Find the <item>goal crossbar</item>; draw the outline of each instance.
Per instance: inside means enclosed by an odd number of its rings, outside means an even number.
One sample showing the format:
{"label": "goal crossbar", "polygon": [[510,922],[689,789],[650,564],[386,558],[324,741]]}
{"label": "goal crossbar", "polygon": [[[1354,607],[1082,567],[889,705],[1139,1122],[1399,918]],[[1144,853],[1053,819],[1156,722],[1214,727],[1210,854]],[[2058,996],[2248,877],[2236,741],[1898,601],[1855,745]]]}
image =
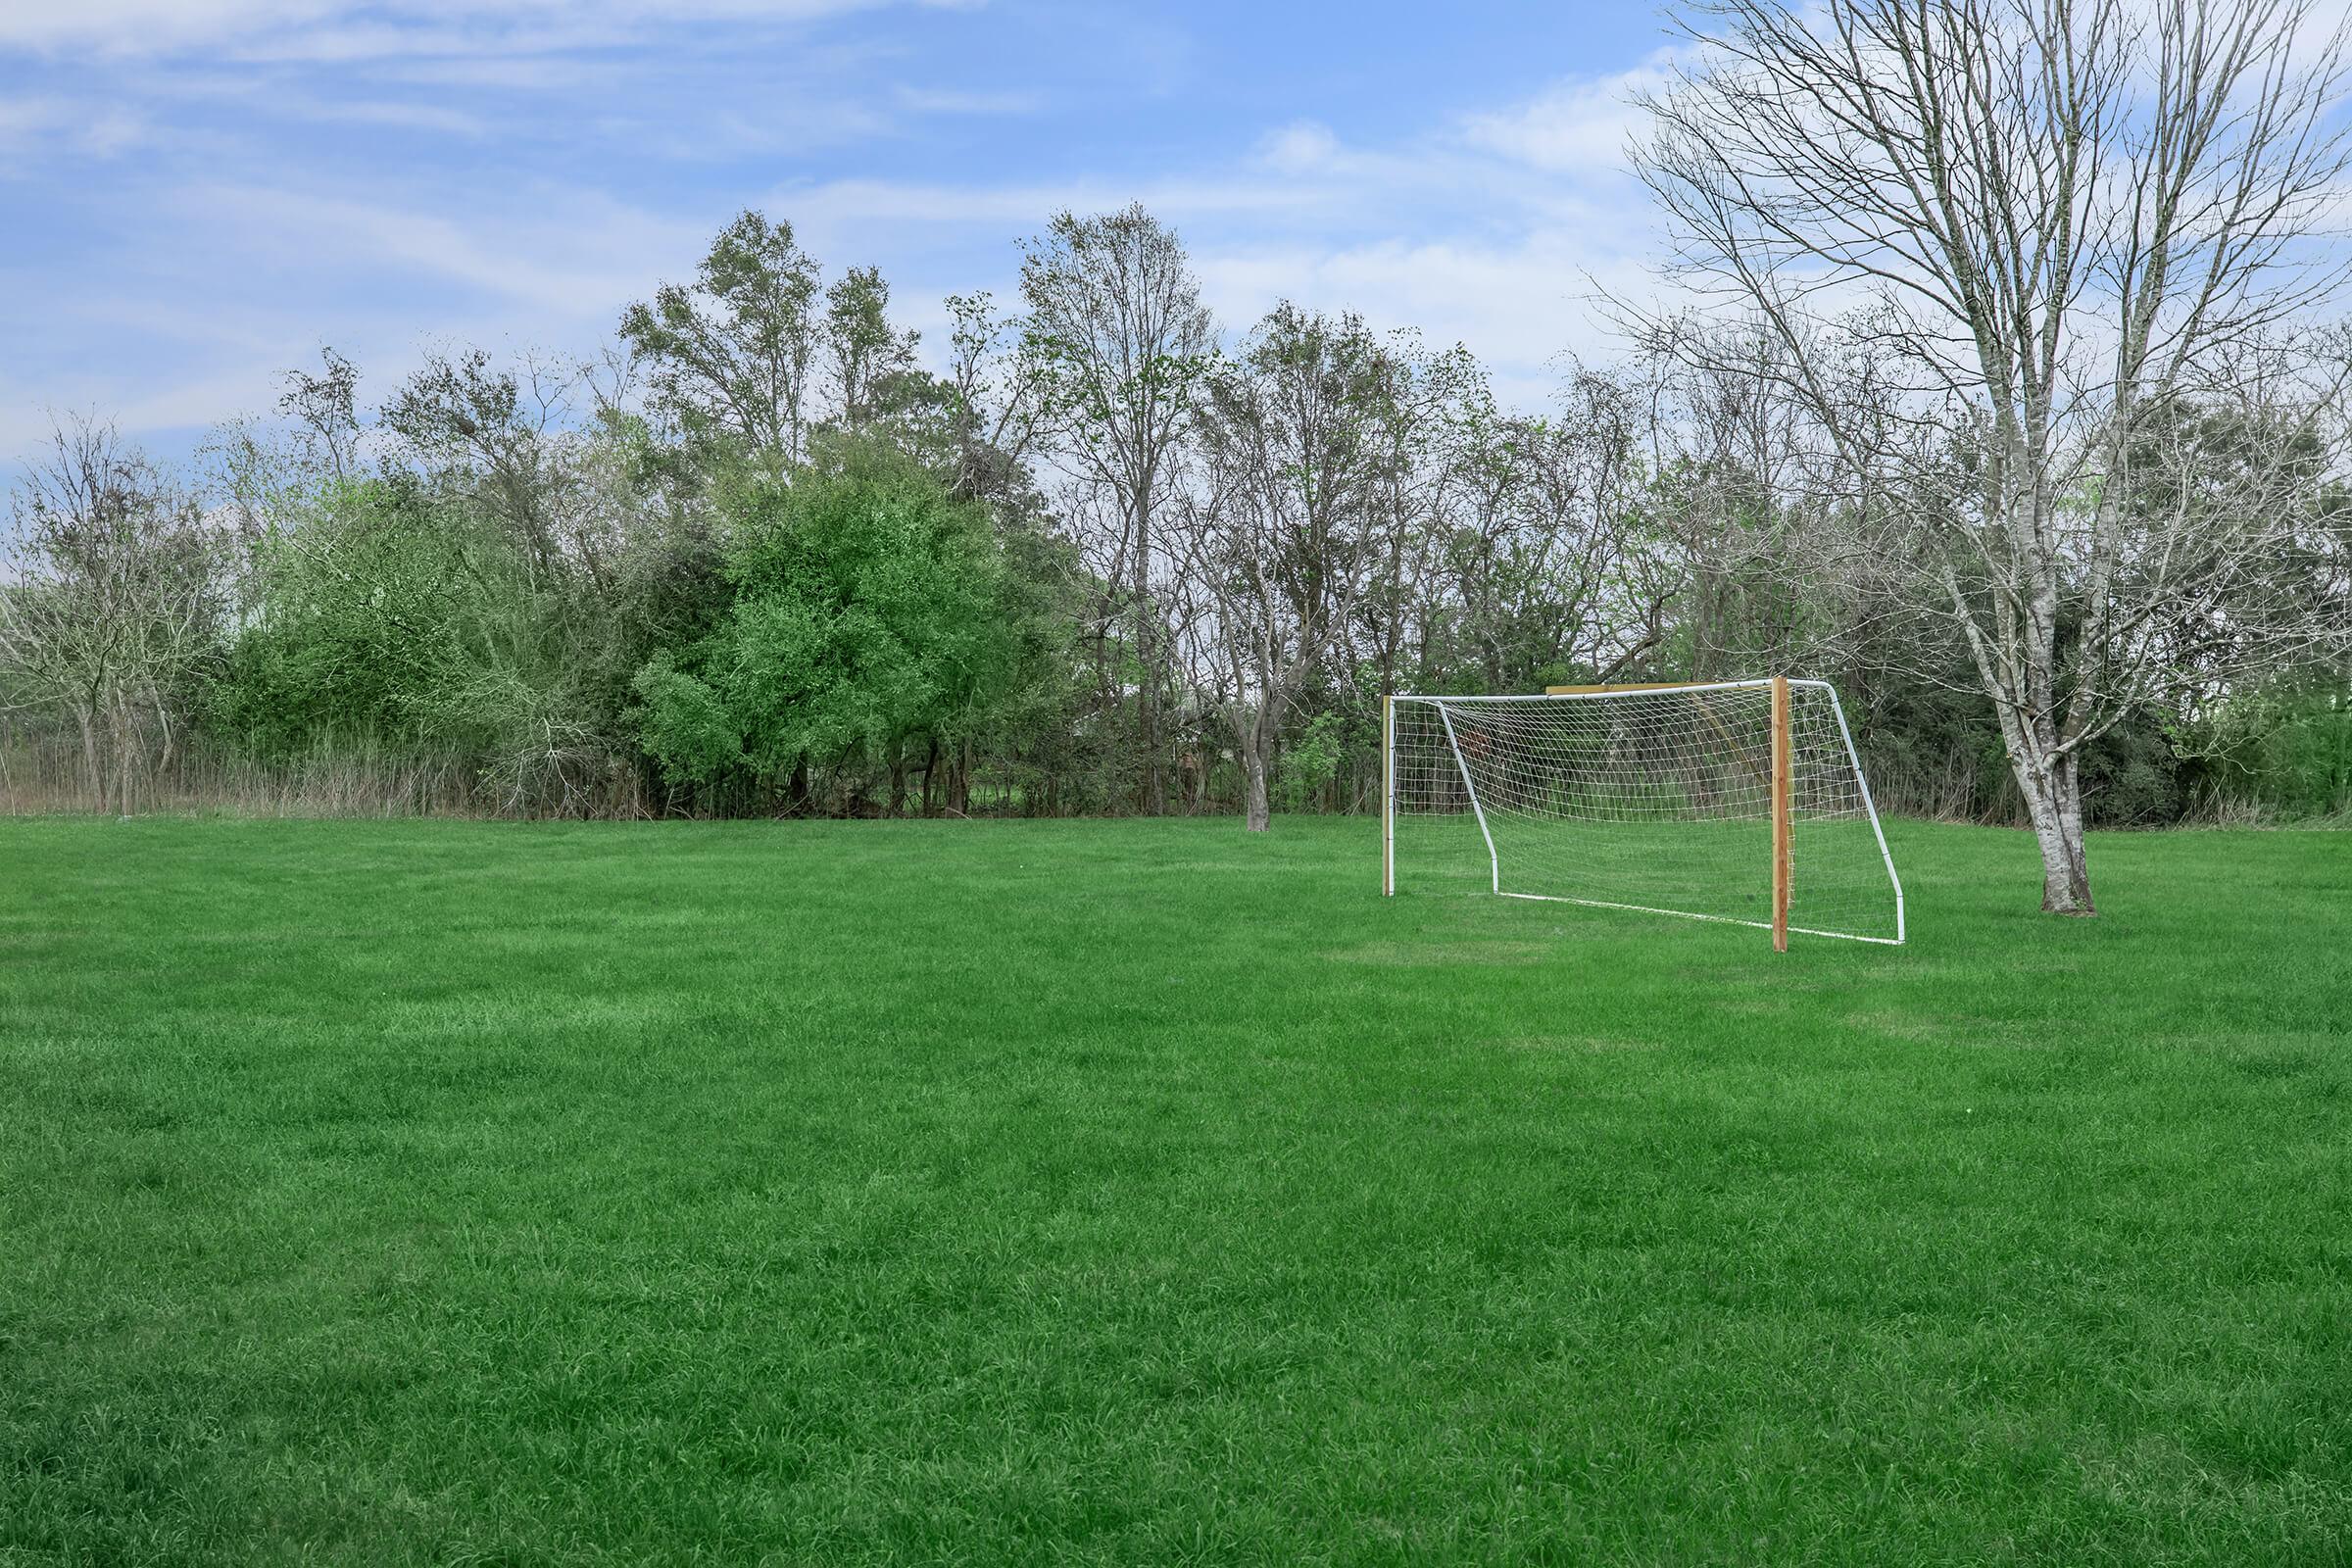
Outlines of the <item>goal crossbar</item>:
{"label": "goal crossbar", "polygon": [[1902,889],[1837,694],[1825,681],[1772,677],[1725,681],[1553,686],[1543,693],[1472,697],[1400,694],[1385,699],[1383,732],[1383,892],[1397,891],[1399,818],[1409,824],[1407,840],[1445,841],[1444,824],[1456,817],[1475,823],[1483,890],[1500,896],[1721,922],[1768,930],[1783,951],[1789,933],[1898,946],[1906,940]]}

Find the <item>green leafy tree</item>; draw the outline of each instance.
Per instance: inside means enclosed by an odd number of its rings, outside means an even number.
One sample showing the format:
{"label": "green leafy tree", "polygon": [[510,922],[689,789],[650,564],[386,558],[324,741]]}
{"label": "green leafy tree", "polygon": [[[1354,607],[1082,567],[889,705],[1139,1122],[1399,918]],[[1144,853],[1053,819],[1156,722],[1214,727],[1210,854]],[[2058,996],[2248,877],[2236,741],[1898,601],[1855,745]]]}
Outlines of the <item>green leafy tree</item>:
{"label": "green leafy tree", "polygon": [[692,285],[663,284],[651,302],[629,305],[619,326],[620,337],[649,369],[654,404],[697,443],[735,441],[752,452],[792,460],[802,456],[807,428],[810,368],[820,341],[820,266],[798,246],[790,224],[746,210],[714,239]]}
{"label": "green leafy tree", "polygon": [[288,756],[319,745],[379,741],[455,744],[482,738],[454,732],[452,721],[471,673],[513,653],[501,630],[526,572],[500,535],[439,501],[409,477],[331,481],[310,497],[306,514],[283,522],[254,544],[247,619],[211,696],[213,723],[264,756]]}
{"label": "green leafy tree", "polygon": [[888,317],[890,290],[877,268],[853,268],[826,290],[825,342],[831,396],[841,426],[853,431],[866,428],[910,394],[906,384],[916,372],[914,356],[919,335],[893,327]]}
{"label": "green leafy tree", "polygon": [[[789,486],[771,477],[742,478],[724,503],[730,515],[725,569],[737,597],[718,627],[689,651],[650,659],[636,679],[642,741],[674,782],[713,783],[747,771],[770,786],[781,780],[792,808],[860,808],[873,776],[888,774],[890,810],[903,808],[906,774],[919,760],[927,779],[940,755],[999,726],[1023,699],[1045,644],[983,508],[956,500],[937,476],[902,453],[873,442],[843,441]],[[841,782],[826,799],[811,780],[816,771]]]}

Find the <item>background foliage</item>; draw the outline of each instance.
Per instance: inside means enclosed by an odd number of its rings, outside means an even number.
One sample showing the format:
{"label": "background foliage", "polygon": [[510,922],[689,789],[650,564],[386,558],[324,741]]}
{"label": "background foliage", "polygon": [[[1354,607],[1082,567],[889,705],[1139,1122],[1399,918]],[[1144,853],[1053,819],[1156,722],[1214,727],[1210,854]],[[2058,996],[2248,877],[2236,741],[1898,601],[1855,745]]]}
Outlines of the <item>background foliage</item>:
{"label": "background foliage", "polygon": [[[1806,454],[1772,410],[1768,377],[1660,352],[1565,371],[1555,406],[1540,416],[1500,407],[1472,357],[1285,305],[1226,350],[1168,229],[1134,208],[1094,220],[1062,214],[1028,253],[1022,317],[962,297],[942,368],[926,369],[873,269],[827,277],[783,223],[747,212],[718,236],[697,275],[622,312],[616,348],[595,367],[445,353],[371,407],[359,368],[333,353],[289,376],[277,411],[220,431],[198,472],[163,474],[98,425],[69,426],[16,502],[0,597],[0,795],[23,807],[196,805],[536,815],[1085,813],[1362,810],[1377,793],[1380,693],[1524,691],[1566,680],[1716,678],[1788,669],[1839,684],[1884,804],[1900,810],[2008,822],[2020,812],[1996,727],[1960,650],[1876,626],[1809,549],[1827,505],[1789,477]],[[2083,751],[2086,807],[2103,825],[2340,814],[2352,799],[2352,712],[2342,667],[2318,657],[2258,687],[2216,682],[2132,712]],[[2281,405],[2267,416],[2288,436],[2252,444],[2245,413],[2179,419],[2210,483],[2188,502],[2225,510],[2257,452],[2282,451],[2309,517],[2312,591],[2327,594],[2346,556],[2342,432],[2319,412]]]}

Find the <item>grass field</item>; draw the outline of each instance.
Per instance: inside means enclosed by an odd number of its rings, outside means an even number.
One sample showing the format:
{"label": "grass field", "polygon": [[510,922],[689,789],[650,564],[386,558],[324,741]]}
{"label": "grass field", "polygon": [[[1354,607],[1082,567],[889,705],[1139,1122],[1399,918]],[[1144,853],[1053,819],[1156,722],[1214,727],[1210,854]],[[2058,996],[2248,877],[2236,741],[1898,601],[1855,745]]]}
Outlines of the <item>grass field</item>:
{"label": "grass field", "polygon": [[808,1562],[2344,1563],[2352,1539],[2352,835],[2206,833],[2095,838],[2098,922],[2044,920],[2028,838],[1893,823],[1915,933],[1905,950],[1802,940],[1782,959],[1755,931],[1471,896],[1378,897],[1370,822],[1284,819],[1260,842],[1227,822],[554,826],[46,819],[0,822],[0,1563]]}

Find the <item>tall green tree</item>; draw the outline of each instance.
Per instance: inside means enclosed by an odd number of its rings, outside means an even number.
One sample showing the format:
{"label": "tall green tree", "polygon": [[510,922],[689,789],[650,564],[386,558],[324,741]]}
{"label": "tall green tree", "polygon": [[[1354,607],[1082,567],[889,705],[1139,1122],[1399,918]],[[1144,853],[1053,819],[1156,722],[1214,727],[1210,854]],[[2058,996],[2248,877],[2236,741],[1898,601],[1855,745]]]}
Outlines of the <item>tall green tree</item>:
{"label": "tall green tree", "polygon": [[769,475],[746,476],[727,497],[726,573],[736,596],[720,625],[691,649],[651,659],[636,678],[643,742],[674,782],[711,783],[746,774],[783,792],[793,809],[863,808],[868,779],[888,776],[887,809],[902,809],[906,774],[919,765],[928,787],[939,758],[996,727],[1021,701],[1043,646],[984,508],[956,499],[937,475],[885,444],[848,439],[820,452],[820,462],[788,483]]}
{"label": "tall green tree", "polygon": [[916,370],[917,333],[894,327],[889,318],[890,290],[877,268],[852,268],[826,290],[824,324],[829,390],[838,422],[854,432],[867,428],[908,393],[904,385]]}
{"label": "tall green tree", "polygon": [[629,305],[619,324],[620,338],[648,368],[654,403],[694,442],[733,441],[755,453],[795,461],[805,454],[811,373],[821,337],[820,268],[798,244],[789,222],[746,210],[713,240],[691,285],[662,284],[652,301]]}

